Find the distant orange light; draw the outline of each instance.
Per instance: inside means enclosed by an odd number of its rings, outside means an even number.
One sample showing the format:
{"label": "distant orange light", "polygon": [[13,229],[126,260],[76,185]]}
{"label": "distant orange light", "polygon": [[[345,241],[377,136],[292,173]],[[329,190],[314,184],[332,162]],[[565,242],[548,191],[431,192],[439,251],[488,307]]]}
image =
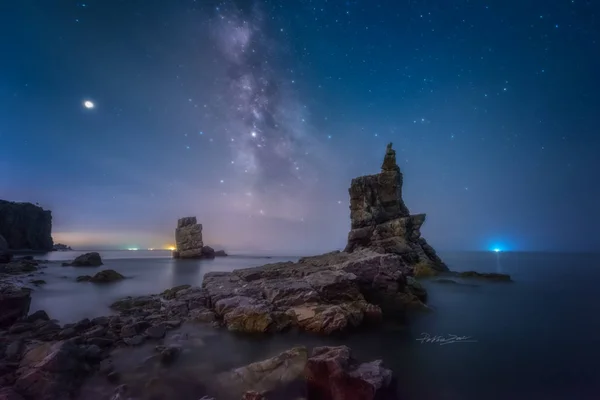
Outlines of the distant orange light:
{"label": "distant orange light", "polygon": [[176,250],[176,247],[171,246],[167,248],[169,249],[167,250],[174,251]]}

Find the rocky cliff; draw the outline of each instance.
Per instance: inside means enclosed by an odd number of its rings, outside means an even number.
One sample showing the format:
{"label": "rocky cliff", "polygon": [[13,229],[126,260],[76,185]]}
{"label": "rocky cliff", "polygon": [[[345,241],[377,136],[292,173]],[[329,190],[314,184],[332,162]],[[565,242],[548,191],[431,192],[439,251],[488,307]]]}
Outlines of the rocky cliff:
{"label": "rocky cliff", "polygon": [[380,253],[390,253],[400,255],[406,264],[426,263],[439,270],[448,270],[446,266],[438,256],[433,248],[421,236],[420,228],[425,221],[425,214],[411,215],[402,198],[403,175],[396,162],[395,152],[390,142],[387,147],[380,174],[363,176],[353,179],[349,191],[350,196],[351,230],[348,236],[348,241],[345,251],[350,253],[363,248],[370,249]]}
{"label": "rocky cliff", "polygon": [[52,220],[51,212],[33,204],[29,203],[19,203],[0,200],[0,234],[6,241],[10,250],[23,250],[50,251],[53,247],[53,241],[51,236]]}

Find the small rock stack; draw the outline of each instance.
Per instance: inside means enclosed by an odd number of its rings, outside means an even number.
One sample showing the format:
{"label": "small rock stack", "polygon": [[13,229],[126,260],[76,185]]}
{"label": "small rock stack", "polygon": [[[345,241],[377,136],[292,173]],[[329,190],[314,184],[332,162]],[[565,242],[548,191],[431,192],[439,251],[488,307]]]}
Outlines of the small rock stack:
{"label": "small rock stack", "polygon": [[436,269],[446,271],[447,267],[437,255],[434,249],[421,236],[420,229],[425,220],[426,214],[411,215],[403,200],[402,195],[403,176],[396,162],[395,152],[390,142],[387,147],[380,174],[363,176],[353,179],[349,191],[350,197],[351,227],[345,252],[351,253],[361,248],[365,248],[382,253],[390,253],[400,255],[407,264],[426,263]]}
{"label": "small rock stack", "polygon": [[202,258],[203,254],[202,225],[197,223],[196,217],[185,217],[178,220],[176,231],[176,245],[177,249],[173,254],[174,258]]}
{"label": "small rock stack", "polygon": [[214,258],[217,256],[224,256],[228,255],[223,251],[215,251],[212,247],[203,245],[202,230],[202,224],[198,224],[196,217],[185,217],[178,220],[175,237],[176,241],[176,249],[173,253],[173,258],[191,259],[206,258]]}

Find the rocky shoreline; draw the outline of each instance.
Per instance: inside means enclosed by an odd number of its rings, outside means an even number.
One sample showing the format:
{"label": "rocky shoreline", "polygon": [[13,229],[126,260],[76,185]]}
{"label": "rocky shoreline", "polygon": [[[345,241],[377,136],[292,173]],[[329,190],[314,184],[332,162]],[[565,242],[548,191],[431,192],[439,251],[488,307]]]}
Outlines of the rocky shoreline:
{"label": "rocky shoreline", "polygon": [[[110,305],[117,314],[61,325],[42,310],[29,313],[32,290],[9,282],[10,278],[43,272],[35,260],[19,260],[1,266],[0,305],[0,376],[0,400],[73,398],[86,377],[102,376],[106,385],[114,387],[113,400],[125,398],[126,388],[120,385],[119,371],[114,369],[111,356],[115,352],[144,345],[155,345],[155,361],[165,368],[177,361],[182,346],[165,344],[166,337],[176,333],[185,324],[201,324],[243,333],[272,332],[294,329],[325,335],[350,331],[364,324],[379,324],[383,318],[397,318],[408,310],[426,310],[427,293],[414,277],[415,267],[399,267],[397,256],[362,251],[353,253],[336,252],[302,259],[295,263],[280,263],[222,273],[207,273],[202,287],[180,286],[169,289],[159,294],[121,299]],[[293,367],[289,362],[280,362],[292,353],[306,354],[307,350],[294,350],[258,364],[239,368],[231,372],[241,382],[238,386],[246,391],[261,389],[255,394],[236,393],[245,398],[260,399],[280,387],[301,383],[308,390],[306,399],[371,399],[379,391],[394,399],[391,372],[385,369],[380,360],[364,364],[350,361],[350,349],[327,348],[313,351],[313,356]],[[353,397],[346,392],[351,389],[365,391],[373,395]],[[314,394],[324,390],[334,391],[326,396]],[[471,273],[463,274],[463,278],[480,279]],[[437,276],[456,276],[457,273],[442,273]],[[334,379],[334,386],[324,384],[328,379]],[[272,378],[257,377],[258,371]],[[265,369],[263,365],[277,365],[272,369]],[[295,379],[286,379],[291,374]]]}
{"label": "rocky shoreline", "polygon": [[[0,384],[0,400],[73,398],[86,377],[99,374],[105,377],[107,385],[114,385],[114,400],[122,398],[127,390],[120,383],[119,372],[112,367],[111,353],[119,349],[135,347],[150,343],[156,345],[156,359],[162,365],[171,365],[181,352],[180,346],[168,346],[163,344],[166,335],[187,322],[200,322],[232,328],[231,311],[223,307],[221,300],[232,301],[233,297],[224,297],[222,289],[212,292],[221,286],[221,281],[208,279],[201,288],[184,285],[167,290],[160,294],[119,300],[112,305],[119,315],[85,319],[76,323],[60,325],[41,310],[30,313],[31,290],[4,281],[0,288]],[[301,381],[309,392],[335,391],[327,397],[306,397],[316,398],[346,399],[346,392],[357,385],[372,393],[388,390],[391,383],[391,371],[384,369],[380,361],[363,364],[358,363],[351,358],[349,348],[316,348],[311,358],[307,357],[307,349],[292,349],[271,359],[236,369],[219,377],[225,387],[236,381],[234,392],[243,398],[262,399],[265,393]],[[20,270],[24,275],[38,266],[35,260],[19,260],[3,267],[16,275]],[[345,280],[339,280],[337,287],[318,283],[334,299],[352,291]],[[249,332],[255,332],[263,325],[258,321],[245,323]],[[340,380],[330,388],[324,384],[330,375]],[[233,309],[237,313],[248,312],[247,321],[252,321],[255,316],[251,310]],[[245,276],[264,267],[235,271]],[[311,260],[301,260],[297,265],[314,265],[316,257]],[[316,331],[325,334],[331,333],[330,324],[322,324],[325,329]],[[266,273],[284,265],[264,266]],[[286,328],[305,326],[296,322],[288,324]],[[330,254],[323,257],[322,262],[340,254]],[[381,317],[379,309],[373,321]],[[272,314],[265,314],[261,318],[269,318]],[[280,301],[287,297],[283,292]]]}
{"label": "rocky shoreline", "polygon": [[[283,262],[225,272],[209,272],[205,276],[201,287],[177,286],[158,294],[120,299],[110,306],[116,314],[60,325],[41,310],[30,313],[31,291],[18,276],[35,277],[43,266],[30,258],[0,264],[0,388],[0,400],[57,399],[74,398],[86,377],[101,376],[105,384],[114,386],[111,400],[137,398],[121,381],[120,372],[114,368],[112,358],[119,350],[154,345],[155,353],[149,360],[165,367],[176,361],[183,348],[165,340],[188,324],[205,324],[243,334],[263,334],[297,330],[322,335],[330,335],[350,332],[362,326],[377,325],[385,319],[402,320],[411,311],[429,311],[426,291],[416,278],[441,277],[510,281],[510,277],[500,274],[452,273],[421,235],[420,229],[425,220],[425,214],[411,215],[402,198],[403,176],[395,162],[395,153],[390,144],[386,151],[381,173],[353,179],[350,189],[351,230],[345,250],[301,259],[297,262]],[[316,347],[309,358],[307,348],[294,348],[269,359],[235,369],[209,380],[209,385],[217,385],[204,394],[227,392],[223,399],[277,399],[281,390],[290,385],[302,384],[305,399],[336,400],[394,399],[396,395],[391,372],[383,367],[381,360],[361,364],[353,359],[349,347]],[[176,233],[178,258],[203,258],[216,256],[214,250],[203,245],[200,226],[194,217],[179,219]],[[93,276],[83,275],[76,280],[105,284],[125,278],[114,270],[102,270]],[[103,263],[98,253],[87,253],[62,266],[69,267],[100,267]]]}

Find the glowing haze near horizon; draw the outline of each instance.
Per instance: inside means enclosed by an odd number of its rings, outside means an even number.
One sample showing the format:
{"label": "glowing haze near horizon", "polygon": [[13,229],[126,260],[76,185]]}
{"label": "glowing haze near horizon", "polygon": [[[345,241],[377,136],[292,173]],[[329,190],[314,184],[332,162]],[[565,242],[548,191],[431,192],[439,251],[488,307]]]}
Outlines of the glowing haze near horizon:
{"label": "glowing haze near horizon", "polygon": [[384,1],[186,1],[158,2],[97,0],[55,3],[38,1],[2,3],[0,15],[0,48],[6,56],[0,62],[0,199],[35,202],[53,211],[53,238],[77,248],[162,248],[172,245],[176,218],[195,215],[204,226],[205,243],[232,250],[307,253],[343,247],[349,227],[348,190],[352,177],[379,172],[386,142],[393,142],[405,177],[404,198],[411,212],[429,214],[422,234],[438,249],[475,250],[592,250],[600,248],[598,232],[600,190],[591,175],[600,170],[598,129],[600,50],[597,5],[583,1]]}

